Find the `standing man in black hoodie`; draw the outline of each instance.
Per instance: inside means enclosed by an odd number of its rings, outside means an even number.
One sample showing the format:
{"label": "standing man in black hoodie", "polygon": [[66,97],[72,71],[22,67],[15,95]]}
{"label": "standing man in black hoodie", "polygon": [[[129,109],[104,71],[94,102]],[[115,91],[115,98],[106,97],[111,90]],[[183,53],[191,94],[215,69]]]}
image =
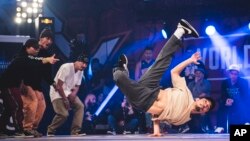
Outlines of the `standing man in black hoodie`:
{"label": "standing man in black hoodie", "polygon": [[[26,86],[27,91],[26,95],[22,95],[22,99],[24,104],[23,108],[24,114],[24,119],[23,123],[24,129],[24,133],[27,135],[33,135],[37,137],[39,137],[43,135],[37,131],[37,129],[45,111],[46,107],[45,99],[43,94],[41,85],[42,81],[43,80],[44,80],[50,85],[56,86],[55,85],[55,84],[52,77],[52,68],[51,64],[44,64],[29,70],[29,76],[28,76],[24,79],[24,83]],[[49,47],[52,45],[53,41],[53,34],[51,30],[47,28],[46,28],[40,33],[39,42],[39,48],[40,50],[37,57],[34,57],[34,59],[37,59],[51,56],[52,55],[48,52]]]}

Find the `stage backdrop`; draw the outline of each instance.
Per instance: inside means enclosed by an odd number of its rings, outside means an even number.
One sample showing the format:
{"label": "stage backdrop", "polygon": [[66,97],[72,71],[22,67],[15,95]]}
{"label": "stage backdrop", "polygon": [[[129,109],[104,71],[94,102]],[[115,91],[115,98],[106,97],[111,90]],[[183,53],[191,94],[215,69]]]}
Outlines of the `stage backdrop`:
{"label": "stage backdrop", "polygon": [[250,53],[250,42],[249,44],[250,39],[249,35],[237,34],[238,35],[222,36],[216,36],[209,38],[202,37],[198,39],[186,39],[184,42],[184,49],[183,49],[181,54],[185,55],[193,53],[196,51],[200,51],[201,52],[202,60],[203,61],[208,72],[208,80],[210,80],[212,89],[211,93],[213,97],[218,98],[220,97],[221,87],[221,81],[225,79],[227,76],[227,69],[230,64],[239,64],[241,67],[241,71],[240,75],[249,81],[250,69],[250,61],[249,57]]}

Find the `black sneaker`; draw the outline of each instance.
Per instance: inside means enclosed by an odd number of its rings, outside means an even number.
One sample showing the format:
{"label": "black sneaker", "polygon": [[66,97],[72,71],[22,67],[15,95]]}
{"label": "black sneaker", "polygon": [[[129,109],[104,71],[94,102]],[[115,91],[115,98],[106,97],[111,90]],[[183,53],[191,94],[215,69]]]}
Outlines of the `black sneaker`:
{"label": "black sneaker", "polygon": [[42,137],[42,134],[35,130],[26,130],[24,131],[25,137]]}
{"label": "black sneaker", "polygon": [[183,19],[182,18],[177,27],[180,27],[184,29],[185,33],[185,34],[190,35],[193,37],[198,38],[199,36],[198,32],[194,29],[194,27],[185,20]]}
{"label": "black sneaker", "polygon": [[[15,132],[13,136],[17,138],[28,137],[23,133],[25,132],[16,132],[16,134]],[[34,136],[29,136],[32,137]]]}
{"label": "black sneaker", "polygon": [[125,54],[122,54],[119,59],[118,63],[118,67],[122,68],[126,70],[127,70],[128,60]]}
{"label": "black sneaker", "polygon": [[34,137],[42,137],[44,135],[36,130],[34,130],[34,134],[35,132]]}
{"label": "black sneaker", "polygon": [[190,129],[188,125],[186,125],[184,126],[179,128],[179,133],[185,133],[189,131]]}

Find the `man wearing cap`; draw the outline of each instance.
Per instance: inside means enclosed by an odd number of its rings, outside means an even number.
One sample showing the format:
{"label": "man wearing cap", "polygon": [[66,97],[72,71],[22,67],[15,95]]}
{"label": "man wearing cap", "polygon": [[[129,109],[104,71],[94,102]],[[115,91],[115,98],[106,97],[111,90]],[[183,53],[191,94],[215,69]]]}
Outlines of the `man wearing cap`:
{"label": "man wearing cap", "polygon": [[228,78],[227,79],[222,81],[221,90],[222,90],[221,94],[220,107],[220,113],[218,114],[222,114],[224,111],[224,115],[220,115],[219,120],[219,126],[223,126],[225,130],[226,128],[226,120],[228,119],[229,126],[231,124],[244,124],[246,121],[246,117],[250,115],[247,111],[248,106],[247,105],[248,93],[249,95],[248,88],[248,82],[244,79],[240,77],[240,66],[237,64],[231,64],[227,70],[228,74]]}
{"label": "man wearing cap", "polygon": [[77,95],[78,91],[79,91],[79,87],[81,84],[84,69],[87,67],[89,60],[84,54],[83,56],[79,56],[75,62],[73,63],[66,63],[61,66],[58,71],[54,79],[55,82],[57,86],[57,90],[56,91],[54,87],[50,87],[50,97],[53,107],[54,110],[56,114],[53,119],[51,123],[48,127],[47,134],[47,136],[54,136],[56,132],[57,129],[65,122],[69,115],[69,110],[73,108],[74,114],[73,121],[71,127],[71,135],[79,135],[77,136],[83,135],[81,132],[83,118],[84,110],[84,106],[83,104]]}
{"label": "man wearing cap", "polygon": [[54,56],[45,58],[33,59],[34,58],[32,57],[37,55],[39,51],[39,48],[38,41],[32,38],[27,40],[18,55],[13,59],[8,67],[3,73],[0,78],[0,81],[1,95],[3,98],[5,109],[3,116],[1,116],[0,123],[0,131],[5,132],[5,128],[9,121],[12,116],[13,120],[16,130],[16,134],[14,135],[22,135],[19,133],[23,132],[23,123],[22,125],[23,117],[23,103],[21,98],[21,94],[23,94],[23,91],[19,88],[22,88],[22,84],[25,83],[24,80],[25,77],[29,76],[29,72],[27,70],[40,65],[48,63],[53,63],[55,60]]}
{"label": "man wearing cap", "polygon": [[[24,128],[24,131],[26,135],[31,135],[35,134],[35,136],[42,136],[42,134],[37,131],[37,129],[46,109],[46,104],[44,96],[42,90],[42,80],[45,80],[49,85],[53,85],[54,82],[52,76],[52,65],[50,64],[45,64],[26,70],[29,71],[29,75],[26,77],[26,81],[25,86],[27,91],[26,95],[22,95],[24,116],[23,124]],[[34,60],[45,57],[54,56],[48,52],[49,47],[50,47],[53,42],[53,34],[51,30],[47,28],[46,28],[40,33],[39,42],[39,51],[37,56],[33,58]],[[55,60],[55,62],[53,64],[57,62]]]}
{"label": "man wearing cap", "polygon": [[196,97],[197,98],[205,96],[210,96],[210,92],[211,88],[210,82],[206,79],[205,78],[205,70],[203,68],[199,68],[199,67],[195,69],[194,73],[195,77],[193,81],[191,81],[188,85],[188,87],[192,93],[192,94],[195,100]]}

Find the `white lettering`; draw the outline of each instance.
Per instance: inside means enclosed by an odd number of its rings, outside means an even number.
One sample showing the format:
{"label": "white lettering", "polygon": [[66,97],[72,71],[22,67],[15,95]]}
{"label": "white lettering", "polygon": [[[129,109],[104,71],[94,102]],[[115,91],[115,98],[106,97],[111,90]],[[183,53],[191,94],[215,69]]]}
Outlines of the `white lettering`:
{"label": "white lettering", "polygon": [[234,135],[235,136],[242,136],[248,132],[246,131],[248,130],[244,129],[239,130],[241,129],[236,129]]}
{"label": "white lettering", "polygon": [[249,55],[250,45],[244,45],[244,61],[243,59],[244,64],[244,68],[250,68],[249,59]]}
{"label": "white lettering", "polygon": [[238,63],[237,50],[236,51],[237,47],[236,46],[232,46],[234,47],[231,47],[232,55],[232,63],[234,64],[238,64],[241,62]]}
{"label": "white lettering", "polygon": [[236,129],[234,135],[235,136],[241,136],[239,129]]}
{"label": "white lettering", "polygon": [[212,71],[213,70],[219,69],[219,61],[220,55],[218,51],[218,49],[214,48],[210,48],[209,51],[209,67]]}
{"label": "white lettering", "polygon": [[220,55],[221,59],[220,57],[221,61],[221,69],[226,69],[227,67],[228,66],[232,63],[229,63],[233,61],[231,60],[232,58],[231,52],[230,48],[226,47],[225,48],[221,48],[220,54],[221,56]]}
{"label": "white lettering", "polygon": [[[250,50],[250,45],[244,45],[244,53],[239,55],[237,51],[237,46],[228,47],[222,48],[224,47],[216,48],[218,47],[201,48],[197,48],[197,52],[198,50],[201,54],[202,58],[202,63],[203,61],[208,67],[208,69],[213,70],[221,69],[225,69],[231,64],[238,64],[244,69],[250,68],[250,54],[249,56]],[[204,61],[209,61],[207,62]],[[240,58],[241,57],[243,58]]]}

